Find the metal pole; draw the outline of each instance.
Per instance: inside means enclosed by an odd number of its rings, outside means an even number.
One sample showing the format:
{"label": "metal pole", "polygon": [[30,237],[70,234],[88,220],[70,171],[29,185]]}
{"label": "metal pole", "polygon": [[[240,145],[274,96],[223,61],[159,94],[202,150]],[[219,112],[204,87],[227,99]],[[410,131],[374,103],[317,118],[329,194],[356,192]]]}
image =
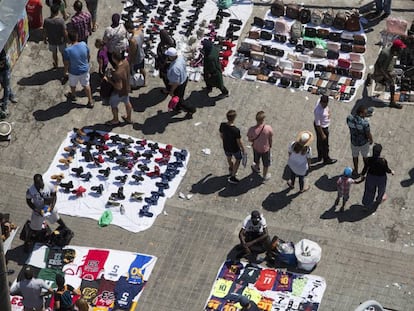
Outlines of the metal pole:
{"label": "metal pole", "polygon": [[7,275],[7,271],[6,262],[2,239],[0,237],[0,310],[5,311],[11,311],[10,297],[9,290]]}

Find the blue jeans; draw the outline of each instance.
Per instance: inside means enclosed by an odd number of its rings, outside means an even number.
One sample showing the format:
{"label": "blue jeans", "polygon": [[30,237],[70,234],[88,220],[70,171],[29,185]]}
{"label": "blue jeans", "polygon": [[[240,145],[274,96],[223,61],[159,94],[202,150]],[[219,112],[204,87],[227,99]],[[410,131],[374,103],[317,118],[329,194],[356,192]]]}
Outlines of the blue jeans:
{"label": "blue jeans", "polygon": [[384,13],[389,14],[391,13],[391,0],[375,0],[376,7],[376,11],[380,12],[384,11]]}
{"label": "blue jeans", "polygon": [[4,109],[7,108],[8,102],[10,99],[14,97],[14,95],[11,89],[10,82],[10,70],[6,70],[4,71],[0,71],[0,83],[4,91],[3,98],[3,107]]}
{"label": "blue jeans", "polygon": [[377,176],[369,174],[368,173],[366,178],[365,185],[365,189],[362,201],[362,204],[367,207],[372,207],[374,200],[375,194],[377,193],[376,201],[380,203],[385,193],[387,181],[387,177],[386,175],[382,176]]}

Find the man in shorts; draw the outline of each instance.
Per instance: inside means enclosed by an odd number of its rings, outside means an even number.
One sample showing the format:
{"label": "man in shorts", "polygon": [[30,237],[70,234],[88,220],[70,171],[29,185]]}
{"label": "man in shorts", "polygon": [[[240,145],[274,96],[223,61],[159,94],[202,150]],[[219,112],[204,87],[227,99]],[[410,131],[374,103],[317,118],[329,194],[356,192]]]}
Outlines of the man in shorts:
{"label": "man in shorts", "polygon": [[109,104],[111,108],[113,116],[112,120],[106,122],[107,125],[115,126],[120,124],[118,113],[119,109],[118,108],[119,103],[124,103],[126,111],[126,116],[121,116],[125,123],[131,124],[133,122],[131,120],[132,106],[129,99],[130,85],[130,67],[128,62],[121,53],[116,52],[112,54],[112,59],[115,64],[115,71],[112,72],[111,77],[104,76],[104,79],[110,83],[113,87],[113,91],[109,99]]}
{"label": "man in shorts", "polygon": [[90,56],[89,49],[86,43],[78,41],[78,34],[75,32],[69,32],[68,37],[71,45],[64,50],[64,64],[65,66],[64,71],[65,75],[69,80],[69,85],[72,91],[66,94],[65,94],[69,101],[73,102],[76,101],[76,87],[79,82],[81,84],[88,99],[87,108],[93,108],[94,105],[92,97],[91,90],[89,82],[90,78],[89,69],[89,64]]}
{"label": "man in shorts", "polygon": [[43,27],[44,29],[44,43],[49,45],[49,49],[52,53],[53,63],[53,68],[56,69],[58,68],[58,56],[57,51],[59,50],[61,54],[63,60],[63,54],[66,47],[67,34],[65,22],[64,22],[63,18],[58,16],[59,12],[59,6],[55,3],[51,8],[51,16],[45,19]]}
{"label": "man in shorts", "polygon": [[367,108],[364,106],[359,106],[357,110],[355,115],[350,114],[347,118],[347,124],[350,130],[351,146],[354,168],[352,173],[353,177],[359,177],[358,168],[358,157],[361,153],[364,163],[365,163],[368,157],[370,145],[374,142],[370,131],[370,127],[369,123],[367,119],[365,119],[367,115]]}
{"label": "man in shorts", "polygon": [[[240,165],[243,155],[245,151],[241,138],[240,131],[234,124],[235,119],[237,115],[235,110],[229,110],[226,115],[227,121],[220,124],[219,132],[223,142],[223,147],[227,160],[229,166],[229,170],[230,176],[228,179],[229,182],[235,184],[239,183],[239,181],[236,177],[237,171]],[[233,164],[232,158],[235,157],[235,161]]]}
{"label": "man in shorts", "polygon": [[126,26],[127,31],[131,34],[131,38],[129,40],[129,53],[128,57],[130,64],[131,74],[135,74],[139,71],[142,75],[144,79],[144,86],[146,86],[146,78],[147,74],[145,68],[145,54],[143,46],[144,42],[144,31],[143,33],[144,24],[140,23],[136,28],[133,22],[127,22],[125,28]]}

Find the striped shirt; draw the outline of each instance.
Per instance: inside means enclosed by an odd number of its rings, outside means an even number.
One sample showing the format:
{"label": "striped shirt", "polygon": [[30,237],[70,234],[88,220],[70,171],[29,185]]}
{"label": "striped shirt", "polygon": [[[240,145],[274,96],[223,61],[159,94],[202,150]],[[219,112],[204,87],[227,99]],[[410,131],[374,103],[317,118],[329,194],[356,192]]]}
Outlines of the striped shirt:
{"label": "striped shirt", "polygon": [[80,12],[75,14],[71,19],[72,26],[74,30],[78,33],[78,41],[84,41],[90,36],[91,32],[91,17],[90,13],[85,11],[86,12],[82,11]]}

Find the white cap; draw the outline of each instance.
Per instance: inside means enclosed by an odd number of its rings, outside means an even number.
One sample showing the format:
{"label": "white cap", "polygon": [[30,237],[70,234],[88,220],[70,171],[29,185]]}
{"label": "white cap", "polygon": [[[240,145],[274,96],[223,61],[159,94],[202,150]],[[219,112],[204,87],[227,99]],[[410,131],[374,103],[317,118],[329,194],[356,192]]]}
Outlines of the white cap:
{"label": "white cap", "polygon": [[173,47],[168,48],[165,52],[165,55],[168,56],[172,57],[177,56],[177,50]]}

